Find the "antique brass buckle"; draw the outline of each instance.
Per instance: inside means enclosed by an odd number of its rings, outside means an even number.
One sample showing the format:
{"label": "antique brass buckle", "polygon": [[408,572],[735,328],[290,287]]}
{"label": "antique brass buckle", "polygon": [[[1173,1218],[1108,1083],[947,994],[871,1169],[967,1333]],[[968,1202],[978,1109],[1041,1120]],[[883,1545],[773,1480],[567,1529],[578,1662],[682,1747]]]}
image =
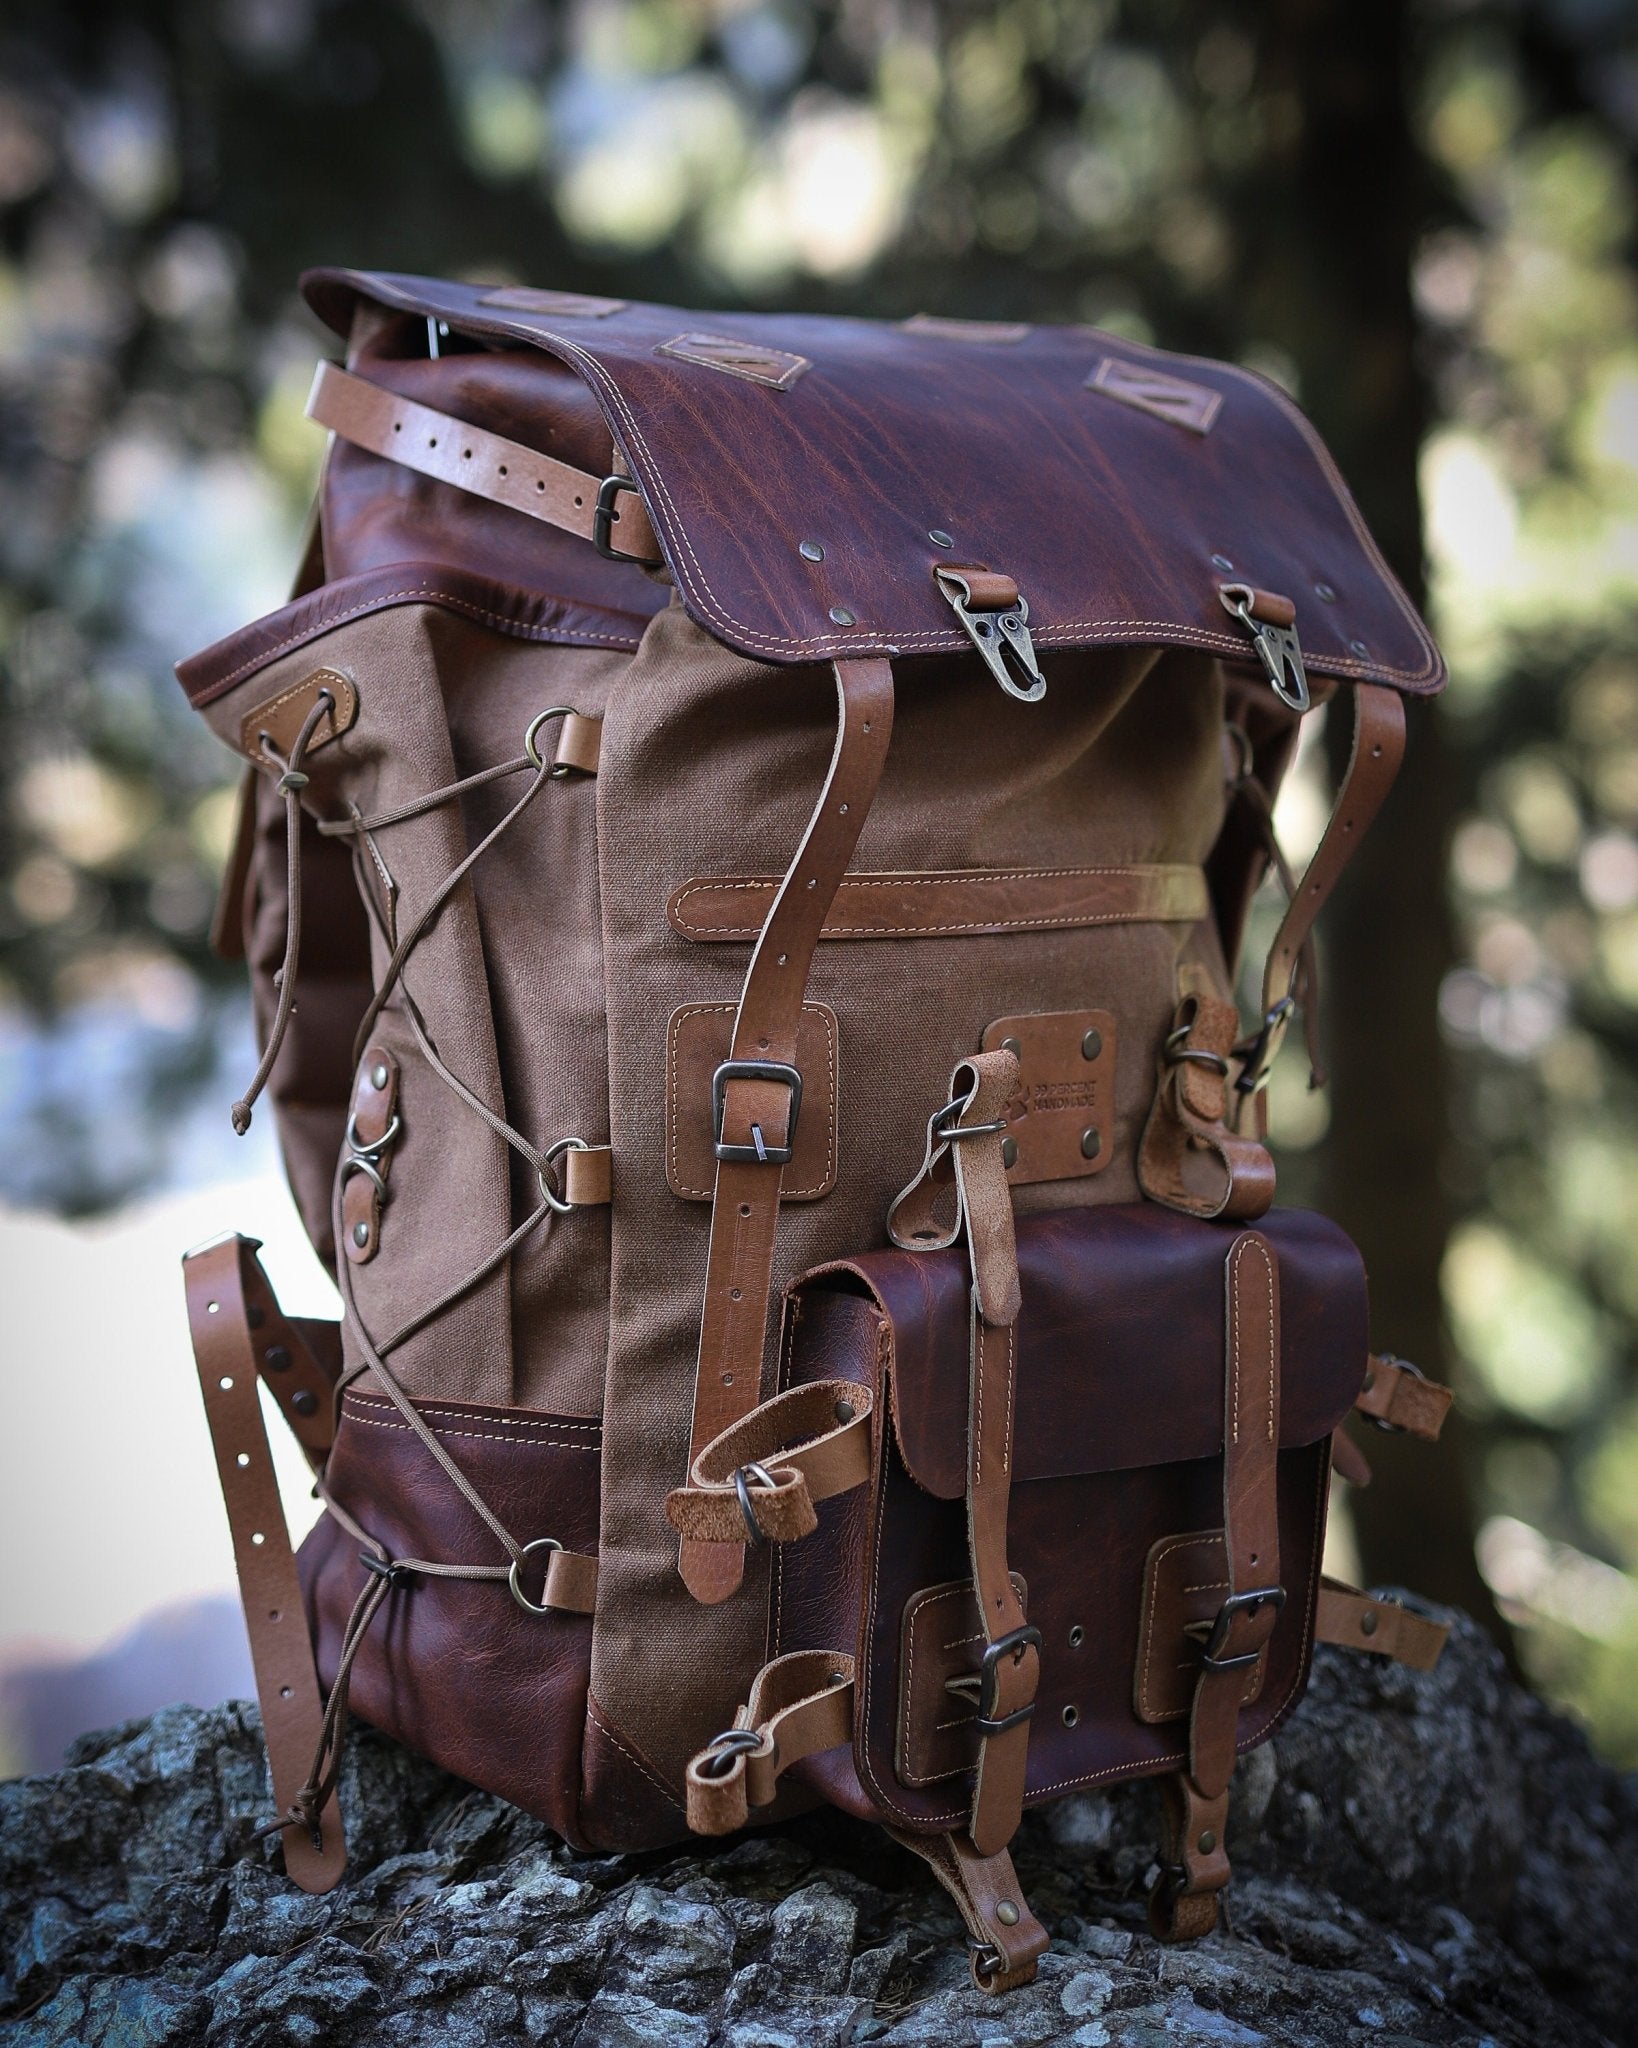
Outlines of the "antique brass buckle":
{"label": "antique brass buckle", "polygon": [[1219,597],[1225,608],[1242,622],[1252,637],[1253,644],[1275,694],[1296,712],[1306,712],[1312,704],[1300,642],[1295,626],[1281,626],[1256,617],[1251,609],[1254,592],[1248,584],[1230,583],[1219,586]]}
{"label": "antique brass buckle", "polygon": [[[935,570],[935,582],[1004,692],[1023,702],[1036,702],[1045,694],[1046,680],[1040,669],[1028,628],[1029,607],[1020,593],[1015,603],[1000,610],[971,610],[972,586],[960,568],[941,566]],[[1008,662],[1009,653],[1024,681],[1015,680]]]}

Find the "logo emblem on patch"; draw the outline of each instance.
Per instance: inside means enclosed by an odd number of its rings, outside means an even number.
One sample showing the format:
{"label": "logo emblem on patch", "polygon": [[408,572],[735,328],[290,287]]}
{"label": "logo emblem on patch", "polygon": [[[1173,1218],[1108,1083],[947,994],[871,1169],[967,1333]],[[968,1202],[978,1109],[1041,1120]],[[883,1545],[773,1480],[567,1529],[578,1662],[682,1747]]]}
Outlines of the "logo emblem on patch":
{"label": "logo emblem on patch", "polygon": [[1202,435],[1209,433],[1222,404],[1222,393],[1158,370],[1106,356],[1086,380],[1087,387],[1130,407]]}

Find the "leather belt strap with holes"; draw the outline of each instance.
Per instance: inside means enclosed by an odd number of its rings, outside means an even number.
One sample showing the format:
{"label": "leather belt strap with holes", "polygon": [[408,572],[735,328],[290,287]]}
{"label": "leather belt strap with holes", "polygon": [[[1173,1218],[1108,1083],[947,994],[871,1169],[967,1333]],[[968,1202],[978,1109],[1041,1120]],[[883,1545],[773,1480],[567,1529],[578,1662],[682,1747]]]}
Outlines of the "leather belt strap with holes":
{"label": "leather belt strap with holes", "polygon": [[[801,1108],[801,1075],[795,1064],[798,1025],[812,959],[826,917],[878,787],[893,724],[892,668],[885,659],[833,663],[838,699],[838,735],[822,793],[756,943],[734,1023],[729,1058],[715,1073],[712,1095],[717,1163],[689,1458],[690,1468],[716,1437],[758,1405],[782,1178]],[[682,1536],[679,1555],[680,1574],[696,1600],[714,1604],[731,1596],[744,1578],[744,1544]]]}
{"label": "leather belt strap with holes", "polygon": [[[295,1562],[257,1393],[258,1373],[265,1375],[316,1469],[330,1440],[332,1389],[297,1329],[282,1316],[256,1258],[256,1241],[235,1235],[190,1254],[184,1260],[186,1297],[196,1362],[227,1512],[261,1709],[277,1812],[289,1813],[308,1774],[323,1721],[323,1708]],[[312,1831],[286,1827],[281,1836],[289,1878],[308,1893],[326,1893],[340,1880],[347,1862],[340,1810],[333,1791]]]}

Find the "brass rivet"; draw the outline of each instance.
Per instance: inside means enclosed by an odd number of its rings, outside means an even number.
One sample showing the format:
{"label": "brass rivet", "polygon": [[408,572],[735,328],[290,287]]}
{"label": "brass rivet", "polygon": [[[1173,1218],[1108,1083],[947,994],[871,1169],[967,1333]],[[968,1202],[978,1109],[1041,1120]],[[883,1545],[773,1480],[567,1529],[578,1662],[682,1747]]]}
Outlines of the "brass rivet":
{"label": "brass rivet", "polygon": [[1081,1646],[1085,1638],[1085,1632],[1082,1625],[1076,1624],[1070,1628],[1068,1640],[1071,1647],[1076,1648]]}
{"label": "brass rivet", "polygon": [[856,624],[856,615],[850,610],[844,607],[838,606],[830,608],[829,617],[837,626],[850,627]]}
{"label": "brass rivet", "polygon": [[1018,1058],[1022,1057],[1022,1048],[1019,1040],[1013,1036],[1006,1036],[1001,1042],[1001,1049],[1008,1051]]}
{"label": "brass rivet", "polygon": [[1016,1139],[1009,1137],[1003,1140],[1002,1149],[1002,1160],[1004,1168],[1009,1170],[1016,1165],[1018,1157],[1018,1147]]}
{"label": "brass rivet", "polygon": [[937,547],[948,549],[954,545],[952,536],[941,529],[931,529],[928,535],[929,540]]}
{"label": "brass rivet", "polygon": [[371,1069],[369,1078],[372,1088],[379,1092],[387,1088],[390,1078],[390,1072],[385,1062],[378,1062]]}
{"label": "brass rivet", "polygon": [[1205,1829],[1198,1838],[1198,1852],[1204,1855],[1209,1855],[1214,1851],[1217,1845],[1217,1838],[1214,1831],[1210,1829]]}
{"label": "brass rivet", "polygon": [[265,1365],[272,1371],[279,1372],[287,1370],[291,1363],[291,1354],[285,1346],[275,1344],[267,1348],[264,1354]]}
{"label": "brass rivet", "polygon": [[1101,1150],[1101,1133],[1095,1128],[1089,1128],[1082,1132],[1080,1148],[1083,1156],[1089,1160],[1096,1158]]}
{"label": "brass rivet", "polygon": [[310,1417],[316,1413],[318,1405],[316,1396],[310,1391],[304,1389],[298,1391],[292,1396],[291,1405],[295,1412],[302,1417]]}
{"label": "brass rivet", "polygon": [[1081,1052],[1084,1059],[1094,1061],[1100,1057],[1103,1047],[1101,1032],[1095,1028],[1091,1028],[1084,1034],[1081,1044]]}
{"label": "brass rivet", "polygon": [[370,1225],[365,1221],[361,1220],[353,1226],[352,1236],[354,1244],[360,1248],[366,1247],[370,1240]]}
{"label": "brass rivet", "polygon": [[855,1405],[850,1401],[843,1399],[835,1403],[834,1412],[837,1423],[846,1424],[855,1419],[856,1411]]}
{"label": "brass rivet", "polygon": [[1078,1708],[1071,1704],[1065,1706],[1062,1711],[1062,1722],[1068,1728],[1073,1728],[1078,1724],[1079,1716]]}
{"label": "brass rivet", "polygon": [[995,1917],[998,1923],[1004,1926],[1011,1927],[1018,1924],[1020,1917],[1019,1906],[1010,1900],[1000,1901],[995,1910]]}
{"label": "brass rivet", "polygon": [[1367,1610],[1361,1617],[1360,1626],[1362,1634],[1368,1637],[1374,1635],[1377,1630],[1379,1617],[1374,1610]]}
{"label": "brass rivet", "polygon": [[1328,604],[1336,602],[1337,593],[1333,587],[1324,581],[1315,582],[1314,588],[1315,594],[1324,602]]}
{"label": "brass rivet", "polygon": [[799,545],[799,553],[806,560],[817,563],[823,560],[825,551],[822,545],[813,540],[803,540]]}
{"label": "brass rivet", "polygon": [[1226,573],[1232,572],[1234,566],[1231,560],[1219,553],[1214,553],[1210,559],[1212,566],[1221,572]]}

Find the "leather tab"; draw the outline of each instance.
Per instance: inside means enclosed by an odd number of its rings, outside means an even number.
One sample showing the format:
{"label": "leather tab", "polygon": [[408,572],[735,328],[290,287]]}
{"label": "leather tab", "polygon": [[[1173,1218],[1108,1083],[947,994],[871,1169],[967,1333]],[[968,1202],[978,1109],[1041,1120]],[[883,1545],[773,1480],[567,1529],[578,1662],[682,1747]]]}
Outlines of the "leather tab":
{"label": "leather tab", "polygon": [[1422,1615],[1391,1599],[1379,1599],[1328,1577],[1322,1580],[1315,1627],[1316,1640],[1351,1649],[1382,1655],[1421,1671],[1431,1670],[1438,1662],[1450,1632],[1450,1625]]}
{"label": "leather tab", "polygon": [[986,1027],[981,1042],[986,1051],[1004,1047],[1013,1050],[1019,1062],[1019,1077],[1001,1112],[1007,1124],[1002,1163],[1010,1186],[1083,1178],[1104,1170],[1115,1157],[1114,1131],[1117,1030],[1114,1014],[1100,1009],[1001,1017]]}
{"label": "leather tab", "polygon": [[1156,1092],[1139,1146],[1138,1180],[1145,1195],[1164,1206],[1197,1218],[1253,1221],[1267,1212],[1276,1194],[1273,1158],[1259,1140],[1230,1128],[1229,1076],[1240,1025],[1235,1005],[1216,994],[1208,976],[1196,966],[1185,966],[1179,973],[1179,1003],[1157,1065]]}
{"label": "leather tab", "polygon": [[332,708],[319,720],[308,739],[305,751],[309,757],[349,729],[357,717],[358,693],[350,677],[335,668],[321,667],[246,712],[239,726],[239,748],[259,770],[273,765],[263,743],[264,738],[281,758],[288,755],[321,692],[330,693]]}
{"label": "leather tab", "polygon": [[341,1248],[351,1264],[362,1265],[372,1261],[380,1245],[383,1210],[399,1128],[399,1071],[396,1057],[384,1046],[374,1042],[366,1051],[355,1082],[341,1168]]}
{"label": "leather tab", "polygon": [[959,1910],[972,1943],[970,1962],[974,1987],[988,1994],[998,1994],[1033,1982],[1039,1958],[1051,1946],[1046,1931],[1031,1911],[1006,1849],[985,1857],[959,1833],[916,1836],[898,1828],[887,1827],[894,1839],[924,1860]]}
{"label": "leather tab", "polygon": [[839,1652],[810,1650],[791,1653],[764,1666],[754,1681],[748,1702],[737,1710],[730,1728],[690,1760],[685,1776],[688,1826],[695,1833],[712,1836],[731,1833],[747,1824],[750,1806],[769,1806],[776,1796],[778,1778],[788,1766],[851,1740],[854,1699],[854,1659]]}
{"label": "leather tab", "polygon": [[1454,1397],[1451,1389],[1424,1377],[1405,1362],[1384,1354],[1371,1356],[1366,1378],[1355,1404],[1356,1411],[1389,1431],[1405,1431],[1425,1441],[1437,1441]]}
{"label": "leather tab", "polygon": [[[848,1380],[824,1380],[793,1387],[767,1401],[719,1435],[693,1462],[688,1485],[669,1494],[665,1510],[674,1527],[691,1541],[745,1543],[747,1504],[762,1538],[782,1543],[802,1538],[817,1528],[816,1505],[867,1481],[872,1470],[870,1425],[875,1399],[870,1389]],[[761,1466],[773,1483],[768,1487],[747,1470]],[[747,1475],[743,1503],[734,1475]]]}
{"label": "leather tab", "polygon": [[[287,1815],[306,1779],[321,1736],[323,1708],[294,1556],[262,1420],[253,1329],[264,1328],[271,1294],[255,1258],[256,1241],[232,1236],[187,1256],[183,1265],[189,1319],[198,1373],[228,1517],[262,1715],[277,1813]],[[346,1849],[339,1805],[333,1791],[312,1834],[295,1825],[282,1831],[286,1869],[293,1882],[309,1893],[328,1892],[346,1870]]]}

